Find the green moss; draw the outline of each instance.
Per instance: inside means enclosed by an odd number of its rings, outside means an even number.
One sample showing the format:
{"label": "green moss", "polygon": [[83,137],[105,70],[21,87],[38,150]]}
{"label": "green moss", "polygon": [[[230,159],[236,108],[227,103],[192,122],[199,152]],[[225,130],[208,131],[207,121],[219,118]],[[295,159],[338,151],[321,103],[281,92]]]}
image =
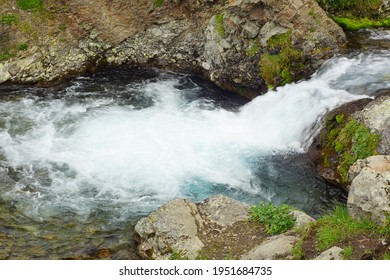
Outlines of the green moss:
{"label": "green moss", "polygon": [[344,121],[345,114],[344,116],[344,114],[340,114],[335,117],[335,118],[338,124],[342,124]]}
{"label": "green moss", "polygon": [[23,10],[39,10],[43,8],[43,0],[16,0],[16,2],[19,8]]}
{"label": "green moss", "polygon": [[260,58],[259,64],[260,68],[260,75],[266,82],[268,87],[272,88],[279,84],[283,85],[292,82],[292,77],[291,73],[293,70],[297,70],[298,66],[293,66],[294,63],[298,65],[302,58],[302,52],[297,50],[293,48],[291,40],[291,31],[282,34],[273,36],[269,40],[267,46],[269,48],[269,52],[263,54]]}
{"label": "green moss", "polygon": [[385,19],[374,20],[365,18],[351,18],[339,17],[333,16],[333,20],[345,30],[352,31],[356,31],[361,29],[370,28],[390,27],[390,17]]}
{"label": "green moss", "polygon": [[259,53],[260,49],[260,44],[258,40],[253,40],[250,45],[246,52],[246,56],[251,57],[252,57]]}
{"label": "green moss", "polygon": [[217,14],[215,18],[216,24],[216,31],[219,36],[224,37],[226,36],[225,32],[224,23],[224,14],[222,13],[218,14]]}
{"label": "green moss", "polygon": [[359,159],[363,159],[373,155],[377,154],[376,149],[380,142],[380,136],[376,134],[371,133],[370,129],[363,124],[359,122],[354,118],[350,118],[350,119],[344,128],[340,132],[335,142],[335,145],[342,146],[344,151],[340,158],[341,160],[340,164],[338,169],[341,176],[343,182],[347,182],[348,178],[347,174],[349,167]]}
{"label": "green moss", "polygon": [[164,2],[164,0],[154,0],[153,4],[153,8],[158,8],[162,6]]}
{"label": "green moss", "polygon": [[380,142],[380,135],[374,134],[363,124],[351,117],[346,120],[344,114],[339,114],[332,119],[325,122],[330,131],[323,141],[322,148],[322,154],[324,161],[323,163],[326,168],[330,167],[330,163],[329,158],[336,156],[338,164],[335,168],[340,176],[343,183],[348,183],[348,178],[347,174],[350,166],[359,159],[363,159],[373,155],[377,154],[376,149]]}
{"label": "green moss", "polygon": [[17,24],[19,23],[19,19],[16,15],[10,14],[5,14],[7,15],[2,15],[0,20],[3,25],[12,25]]}

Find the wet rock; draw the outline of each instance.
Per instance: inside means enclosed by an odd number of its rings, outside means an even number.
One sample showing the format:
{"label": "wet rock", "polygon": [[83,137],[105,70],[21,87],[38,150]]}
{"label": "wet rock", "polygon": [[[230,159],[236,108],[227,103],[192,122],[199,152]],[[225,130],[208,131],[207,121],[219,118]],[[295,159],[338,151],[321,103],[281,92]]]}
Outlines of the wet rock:
{"label": "wet rock", "polygon": [[342,258],[342,253],[343,249],[339,247],[335,246],[334,246],[323,252],[318,256],[313,260],[341,260]]}
{"label": "wet rock", "polygon": [[350,215],[355,218],[369,218],[379,223],[382,223],[386,221],[386,215],[390,215],[390,156],[373,156],[366,159],[357,161],[349,170],[349,177],[351,181],[350,189],[347,203]]}

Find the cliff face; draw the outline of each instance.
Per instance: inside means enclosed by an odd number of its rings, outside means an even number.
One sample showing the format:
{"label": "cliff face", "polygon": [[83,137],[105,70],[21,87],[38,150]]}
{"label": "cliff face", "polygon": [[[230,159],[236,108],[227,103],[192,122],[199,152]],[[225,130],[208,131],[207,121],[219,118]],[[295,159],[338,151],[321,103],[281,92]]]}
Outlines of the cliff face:
{"label": "cliff face", "polygon": [[[203,74],[220,86],[248,95],[256,95],[271,87],[302,78],[319,66],[323,60],[337,52],[339,47],[345,43],[345,36],[341,29],[329,19],[315,1],[289,0],[232,0],[228,1],[206,0],[189,1],[185,0],[167,0],[163,1],[143,0],[132,1],[124,0],[98,0],[94,1],[80,0],[61,1],[47,0],[40,9],[23,10],[14,3],[2,3],[0,10],[2,16],[0,33],[1,37],[1,51],[6,54],[0,60],[0,82],[10,81],[17,82],[45,83],[57,80],[72,73],[79,73],[100,64],[119,64],[156,66],[181,71],[195,71]],[[14,18],[11,22],[4,20],[4,16]]]}

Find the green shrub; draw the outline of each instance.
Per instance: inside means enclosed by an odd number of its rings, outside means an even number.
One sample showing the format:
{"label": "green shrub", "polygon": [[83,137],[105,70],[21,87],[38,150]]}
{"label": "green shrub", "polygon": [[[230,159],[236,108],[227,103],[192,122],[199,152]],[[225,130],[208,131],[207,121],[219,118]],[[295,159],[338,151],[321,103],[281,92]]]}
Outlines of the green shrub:
{"label": "green shrub", "polygon": [[10,14],[6,14],[8,15],[2,15],[1,18],[1,23],[5,25],[10,25],[17,24],[19,23],[19,19],[16,15]]}
{"label": "green shrub", "polygon": [[17,48],[19,51],[24,51],[28,49],[28,44],[26,43],[21,43],[23,44],[19,44]]}
{"label": "green shrub", "polygon": [[42,9],[43,5],[43,0],[16,0],[18,6],[23,10],[38,10]]}
{"label": "green shrub", "polygon": [[295,223],[295,219],[289,213],[291,209],[288,205],[282,205],[278,207],[271,204],[267,204],[263,202],[261,205],[255,205],[250,208],[249,211],[252,221],[256,221],[259,222],[265,226],[268,234],[273,235],[283,233],[292,228]]}

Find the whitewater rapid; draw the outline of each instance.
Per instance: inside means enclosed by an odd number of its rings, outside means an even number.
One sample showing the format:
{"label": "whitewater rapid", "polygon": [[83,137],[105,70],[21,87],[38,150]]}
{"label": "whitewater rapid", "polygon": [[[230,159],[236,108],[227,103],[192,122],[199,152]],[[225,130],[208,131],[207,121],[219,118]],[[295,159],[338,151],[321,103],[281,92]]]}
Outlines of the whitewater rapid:
{"label": "whitewater rapid", "polygon": [[259,168],[267,168],[269,176],[278,176],[266,162],[271,158],[305,152],[319,128],[319,121],[325,113],[341,104],[365,97],[376,91],[390,86],[390,55],[387,51],[374,54],[361,54],[351,57],[337,57],[330,60],[309,80],[286,85],[257,98],[241,107],[223,106],[203,93],[208,90],[188,75],[162,74],[141,80],[120,81],[115,85],[110,85],[110,77],[100,81],[89,77],[82,77],[74,80],[64,89],[43,96],[29,93],[25,88],[17,99],[4,101],[0,105],[1,122],[0,129],[1,191],[3,199],[14,201],[29,217],[45,219],[56,213],[74,213],[84,217],[100,211],[113,212],[115,217],[120,218],[126,213],[147,213],[174,197],[186,197],[199,199],[214,193],[239,193],[244,197],[254,196],[258,201],[277,201],[277,191],[270,189],[258,173]]}

